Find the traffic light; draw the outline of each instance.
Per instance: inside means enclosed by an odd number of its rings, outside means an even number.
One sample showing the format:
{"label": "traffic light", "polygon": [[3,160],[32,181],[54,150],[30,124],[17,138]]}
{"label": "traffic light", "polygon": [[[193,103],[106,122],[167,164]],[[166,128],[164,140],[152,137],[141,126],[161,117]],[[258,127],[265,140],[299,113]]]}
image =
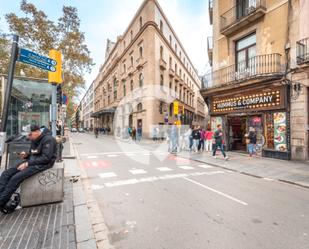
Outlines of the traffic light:
{"label": "traffic light", "polygon": [[174,109],[174,115],[177,115],[179,112],[179,102],[178,101],[174,101],[173,105]]}
{"label": "traffic light", "polygon": [[57,103],[61,105],[62,105],[62,97],[63,99],[62,94],[62,89],[61,85],[57,85]]}
{"label": "traffic light", "polygon": [[55,65],[56,71],[54,72],[49,72],[48,75],[48,82],[51,83],[61,84],[62,82],[62,56],[60,51],[54,50],[50,50],[49,55],[50,58],[56,61],[56,67]]}

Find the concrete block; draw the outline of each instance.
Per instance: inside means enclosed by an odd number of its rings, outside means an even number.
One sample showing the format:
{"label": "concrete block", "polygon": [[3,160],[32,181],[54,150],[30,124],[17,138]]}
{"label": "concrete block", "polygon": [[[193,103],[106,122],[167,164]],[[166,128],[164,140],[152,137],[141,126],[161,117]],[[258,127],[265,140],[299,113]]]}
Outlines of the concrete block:
{"label": "concrete block", "polygon": [[39,205],[48,203],[61,202],[64,196],[64,163],[55,163],[54,167],[37,174],[25,180],[21,185],[20,198],[21,196],[21,206],[24,207]]}

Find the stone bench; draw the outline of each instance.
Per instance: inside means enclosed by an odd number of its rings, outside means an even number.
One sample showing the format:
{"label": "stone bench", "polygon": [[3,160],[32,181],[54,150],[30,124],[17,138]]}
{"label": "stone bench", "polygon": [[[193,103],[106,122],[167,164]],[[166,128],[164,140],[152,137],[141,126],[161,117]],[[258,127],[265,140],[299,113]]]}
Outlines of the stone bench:
{"label": "stone bench", "polygon": [[53,168],[46,170],[31,177],[25,180],[21,185],[20,190],[21,206],[24,207],[39,205],[50,203],[59,202],[63,201],[64,193],[64,162],[60,162],[54,164]]}

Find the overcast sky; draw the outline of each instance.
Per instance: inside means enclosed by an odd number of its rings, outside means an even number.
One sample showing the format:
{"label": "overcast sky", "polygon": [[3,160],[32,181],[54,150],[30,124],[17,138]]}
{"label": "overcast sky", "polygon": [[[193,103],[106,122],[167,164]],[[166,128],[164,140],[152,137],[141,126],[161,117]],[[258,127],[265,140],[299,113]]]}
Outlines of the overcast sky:
{"label": "overcast sky", "polygon": [[[77,7],[79,16],[81,20],[81,30],[85,32],[86,42],[91,52],[91,56],[96,64],[93,69],[91,74],[86,75],[86,86],[91,84],[98,72],[99,67],[104,61],[104,57],[107,37],[115,42],[117,36],[123,33],[141,4],[143,0],[64,0],[27,0],[32,3],[47,14],[49,18],[56,21],[61,14],[63,5],[71,5]],[[208,0],[158,0],[161,6],[183,45],[195,67],[201,75],[206,71],[208,59],[207,54],[207,36],[211,36],[211,27],[209,26],[208,9]],[[20,13],[19,5],[21,0],[12,0],[6,1],[2,0],[0,6],[0,25],[1,29],[7,31],[7,25],[4,19],[4,15],[9,12]]]}

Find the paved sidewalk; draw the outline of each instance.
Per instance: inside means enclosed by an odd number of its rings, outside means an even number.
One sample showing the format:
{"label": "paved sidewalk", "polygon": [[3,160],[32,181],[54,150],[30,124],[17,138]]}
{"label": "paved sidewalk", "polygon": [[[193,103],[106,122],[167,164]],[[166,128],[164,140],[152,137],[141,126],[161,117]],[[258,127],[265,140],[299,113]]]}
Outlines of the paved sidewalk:
{"label": "paved sidewalk", "polygon": [[181,152],[178,156],[195,160],[200,162],[209,164],[213,166],[219,167],[231,170],[256,177],[265,178],[269,180],[274,180],[281,181],[309,188],[309,162],[305,162],[289,161],[274,159],[258,157],[251,158],[247,155],[243,154],[228,152],[229,160],[225,161],[220,153],[217,159],[213,158],[210,153],[204,152],[199,153]]}
{"label": "paved sidewalk", "polygon": [[73,190],[71,181],[65,180],[65,194],[63,203],[58,203],[27,208],[20,209],[11,214],[7,215],[0,214],[0,249],[51,249],[55,248],[66,249],[73,249],[77,248],[75,233],[73,202]]}

